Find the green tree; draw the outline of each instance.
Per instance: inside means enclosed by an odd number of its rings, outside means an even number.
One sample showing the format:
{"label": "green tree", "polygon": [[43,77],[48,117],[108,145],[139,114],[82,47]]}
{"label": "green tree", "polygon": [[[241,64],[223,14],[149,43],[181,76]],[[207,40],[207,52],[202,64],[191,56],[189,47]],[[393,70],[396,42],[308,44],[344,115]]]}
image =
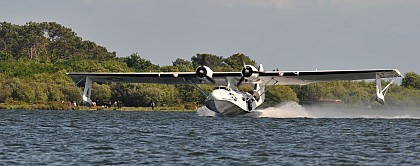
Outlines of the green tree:
{"label": "green tree", "polygon": [[15,100],[24,101],[22,102],[30,103],[35,101],[35,89],[33,88],[28,84],[17,78],[13,78],[8,80],[4,83],[6,87],[11,89],[12,91],[11,98],[13,98]]}
{"label": "green tree", "polygon": [[[186,84],[181,84],[179,85],[175,85],[175,86],[179,93],[179,97],[180,97],[183,103],[198,103],[202,104],[206,100],[206,96],[202,94],[199,90],[192,85]],[[213,88],[211,85],[203,85],[199,84],[201,85],[197,85],[201,88],[208,94],[210,93]]]}
{"label": "green tree", "polygon": [[63,26],[54,22],[45,22],[40,24],[43,28],[43,34],[49,42],[47,48],[47,49],[49,53],[49,59],[52,63],[59,59],[67,59],[69,58],[76,53],[78,45],[82,45],[81,42],[82,42],[81,38],[77,36],[75,32],[74,32],[69,28]]}
{"label": "green tree", "polygon": [[77,61],[72,64],[72,68],[73,68],[75,72],[108,72],[110,71],[103,66],[101,64],[98,60],[85,60],[83,61]]}
{"label": "green tree", "polygon": [[176,60],[172,62],[173,66],[192,66],[192,63],[189,61],[181,58],[177,58]]}
{"label": "green tree", "polygon": [[5,51],[0,51],[0,61],[12,61],[13,59],[13,55]]}
{"label": "green tree", "polygon": [[322,84],[318,83],[311,83],[313,84],[303,85],[297,85],[291,86],[291,87],[297,95],[297,96],[299,100],[308,101],[317,101],[322,98],[326,95],[326,91]]}
{"label": "green tree", "polygon": [[104,68],[108,70],[110,72],[131,72],[132,70],[127,65],[127,64],[119,60],[105,60],[103,61],[99,61],[100,65]]}
{"label": "green tree", "polygon": [[99,103],[101,103],[106,102],[111,100],[111,90],[109,86],[110,85],[104,84],[99,84],[95,82],[94,82],[92,86],[92,88],[91,97],[92,101],[97,101],[99,105]]}
{"label": "green tree", "polygon": [[141,58],[137,53],[133,53],[135,54],[131,54],[129,57],[123,58],[122,57],[123,61],[127,64],[127,66],[133,69],[138,72],[153,71],[157,71],[159,70],[159,66],[152,63],[148,60]]}
{"label": "green tree", "polygon": [[0,73],[0,103],[4,103],[5,102],[7,98],[11,98],[12,93],[12,89],[10,88],[11,87],[5,84],[6,81],[4,75]]}
{"label": "green tree", "polygon": [[402,82],[401,86],[408,88],[414,88],[420,90],[420,75],[419,75],[414,72],[408,72],[408,74],[407,72],[402,80]]}
{"label": "green tree", "polygon": [[109,85],[111,89],[111,100],[114,101],[121,101],[123,102],[125,106],[133,106],[132,103],[135,103],[129,100],[132,98],[129,93],[129,90],[134,88],[135,90],[134,84],[128,83],[112,83]]}
{"label": "green tree", "polygon": [[265,102],[263,106],[264,107],[270,106],[274,106],[283,102],[288,101],[298,101],[297,95],[296,94],[290,87],[282,85],[272,85],[274,86],[265,87],[269,90],[266,93],[266,97]]}
{"label": "green tree", "polygon": [[49,84],[48,87],[48,101],[65,101],[65,96],[63,92],[61,90],[60,85],[56,84]]}
{"label": "green tree", "polygon": [[223,59],[224,60],[222,56],[220,56],[209,54],[197,54],[197,55],[192,57],[191,60],[192,63],[195,68],[199,66],[203,63],[203,65],[207,66],[214,70],[218,68],[222,68],[227,66],[223,63]]}
{"label": "green tree", "polygon": [[34,89],[35,97],[33,101],[38,102],[48,102],[48,87],[47,83],[41,82],[30,82],[29,85],[33,89]]}
{"label": "green tree", "polygon": [[394,105],[408,107],[417,107],[417,109],[420,105],[420,90],[412,88],[406,88],[402,86],[392,85],[389,90],[386,96],[386,104],[389,105]]}
{"label": "green tree", "polygon": [[46,63],[53,62],[62,59],[68,59],[74,56],[80,57],[84,59],[95,59],[108,60],[116,58],[116,52],[108,52],[106,48],[98,45],[91,41],[85,41],[69,28],[63,26],[54,22],[45,22],[41,23],[29,22],[22,26],[12,24],[4,22],[0,24],[0,51],[4,51],[13,55],[16,60],[19,59],[33,60]]}
{"label": "green tree", "polygon": [[229,57],[223,60],[233,71],[240,71],[243,67],[243,61],[246,65],[250,65],[255,66],[256,64],[256,62],[249,57],[243,54],[240,53],[234,54]]}
{"label": "green tree", "polygon": [[17,57],[21,54],[20,53],[19,40],[22,40],[23,37],[19,35],[20,27],[16,25],[10,24],[12,23],[3,22],[1,23],[0,24],[0,50],[11,54]]}
{"label": "green tree", "polygon": [[22,56],[23,54],[27,55],[27,58],[33,60],[39,61],[40,59],[44,59],[44,55],[46,54],[46,46],[48,45],[48,41],[43,35],[43,29],[40,25],[39,23],[32,22],[28,22],[19,30],[21,30],[20,35],[24,36],[20,42],[22,47],[21,48],[21,52]]}

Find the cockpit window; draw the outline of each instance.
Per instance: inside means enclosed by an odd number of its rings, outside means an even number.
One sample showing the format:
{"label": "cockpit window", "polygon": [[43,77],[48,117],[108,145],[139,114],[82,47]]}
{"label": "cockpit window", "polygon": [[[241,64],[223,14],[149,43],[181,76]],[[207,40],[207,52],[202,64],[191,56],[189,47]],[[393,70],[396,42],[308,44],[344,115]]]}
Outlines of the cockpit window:
{"label": "cockpit window", "polygon": [[214,87],[214,89],[222,89],[227,90],[229,89],[225,86],[216,86],[218,87]]}

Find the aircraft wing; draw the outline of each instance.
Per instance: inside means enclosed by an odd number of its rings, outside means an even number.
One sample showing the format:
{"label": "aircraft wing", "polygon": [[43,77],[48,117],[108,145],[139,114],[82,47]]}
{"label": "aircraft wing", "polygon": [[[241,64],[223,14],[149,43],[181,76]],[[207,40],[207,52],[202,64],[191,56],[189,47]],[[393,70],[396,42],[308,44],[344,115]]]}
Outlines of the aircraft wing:
{"label": "aircraft wing", "polygon": [[[307,71],[269,71],[261,72],[256,80],[249,80],[242,83],[253,83],[258,82],[269,85],[277,84],[286,85],[303,85],[315,82],[323,82],[345,80],[352,80],[375,79],[377,75],[381,78],[401,77],[401,73],[396,69],[376,69],[372,70],[329,70]],[[87,77],[88,77],[95,82],[120,82],[143,83],[174,84],[189,84],[192,82],[196,84],[206,83],[209,84],[213,83],[205,78],[196,77],[196,72],[166,72],[152,73],[142,72],[138,73],[135,72],[131,73],[68,73],[66,74],[76,82],[81,81]],[[226,84],[226,78],[230,77],[238,80],[242,77],[241,72],[213,72],[212,78],[216,84]]]}
{"label": "aircraft wing", "polygon": [[[402,76],[400,72],[396,69],[370,69],[368,70],[328,70],[306,71],[267,71],[260,74],[259,78],[262,82],[269,82],[268,85],[272,85],[272,82],[278,81],[277,85],[278,84],[285,85],[303,85],[316,82],[327,82],[334,81],[353,80],[376,79],[377,74],[381,78],[385,78],[400,77]],[[276,81],[269,81],[274,79]]]}
{"label": "aircraft wing", "polygon": [[[68,76],[73,79],[73,81],[77,82],[84,79],[88,77],[95,82],[118,82],[141,83],[145,83],[168,84],[189,84],[192,82],[196,84],[200,84],[204,83],[211,84],[212,82],[204,78],[196,77],[196,72],[163,72],[155,73],[149,72],[151,73],[145,72],[134,72],[130,73],[67,73]],[[226,82],[226,77],[232,76],[241,77],[241,72],[214,72],[212,79],[217,83],[222,83]]]}

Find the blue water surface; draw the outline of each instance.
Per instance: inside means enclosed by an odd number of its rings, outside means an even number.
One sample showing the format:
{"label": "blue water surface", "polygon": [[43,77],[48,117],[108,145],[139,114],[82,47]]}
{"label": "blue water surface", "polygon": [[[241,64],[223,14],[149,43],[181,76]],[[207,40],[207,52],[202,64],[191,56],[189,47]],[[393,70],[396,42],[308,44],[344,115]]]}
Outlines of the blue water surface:
{"label": "blue water surface", "polygon": [[266,118],[244,117],[213,117],[199,116],[194,112],[134,112],[112,111],[46,111],[0,110],[0,165],[66,165],[70,164],[87,165],[141,165],[145,164],[158,165],[179,165],[183,164],[198,165],[346,165],[420,165],[420,119],[400,118],[391,119],[375,118]]}

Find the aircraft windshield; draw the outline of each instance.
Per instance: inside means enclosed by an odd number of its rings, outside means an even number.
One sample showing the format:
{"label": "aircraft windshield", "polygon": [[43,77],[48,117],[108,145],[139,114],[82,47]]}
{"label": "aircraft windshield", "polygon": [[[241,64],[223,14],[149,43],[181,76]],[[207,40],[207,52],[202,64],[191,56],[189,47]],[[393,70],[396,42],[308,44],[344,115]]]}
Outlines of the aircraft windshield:
{"label": "aircraft windshield", "polygon": [[222,89],[227,90],[229,89],[225,86],[217,86],[219,87],[214,87],[214,91],[216,89]]}

